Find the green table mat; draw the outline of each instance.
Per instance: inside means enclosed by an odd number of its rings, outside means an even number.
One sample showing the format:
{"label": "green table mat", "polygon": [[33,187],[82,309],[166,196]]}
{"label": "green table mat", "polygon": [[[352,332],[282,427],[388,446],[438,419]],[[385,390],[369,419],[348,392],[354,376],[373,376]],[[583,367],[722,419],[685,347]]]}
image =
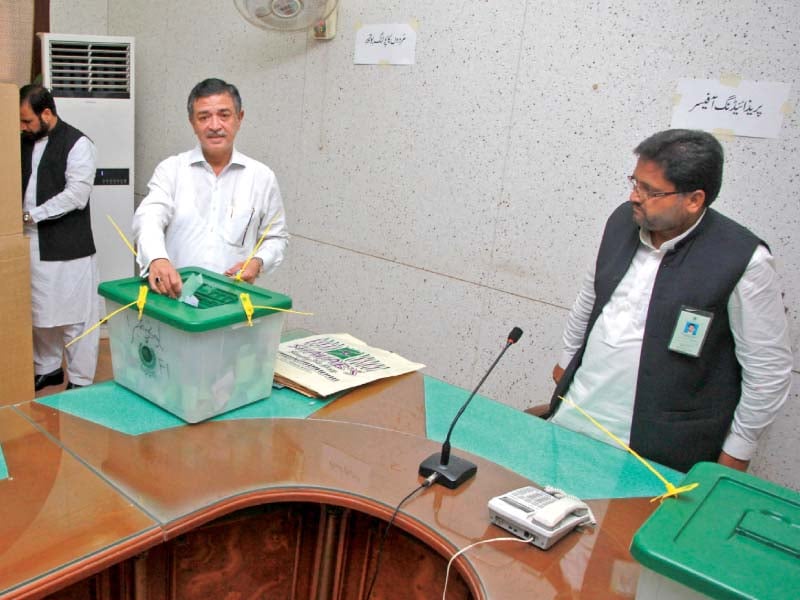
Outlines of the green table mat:
{"label": "green table mat", "polygon": [[[551,485],[584,499],[601,498],[654,497],[665,492],[665,485],[643,465],[626,451],[563,428],[487,398],[476,395],[458,422],[451,437],[453,452],[457,454],[456,448],[484,457],[542,485]],[[426,409],[427,436],[431,439],[443,442],[449,427],[458,410],[468,397],[469,392],[433,378],[426,376],[424,381]],[[657,464],[652,464],[666,479],[677,484],[685,478],[682,473]]]}
{"label": "green table mat", "polygon": [[[451,440],[453,446],[486,458],[542,485],[552,485],[582,498],[611,498],[655,496],[664,492],[664,485],[638,461],[625,451],[562,428],[477,394],[456,427]],[[136,435],[187,425],[184,421],[114,382],[110,381],[41,398],[36,402],[128,435]],[[310,399],[288,389],[274,389],[270,397],[218,416],[210,420],[281,418],[306,418],[331,400]],[[425,375],[424,380],[427,434],[430,439],[442,442],[453,418],[468,396],[467,391]],[[681,473],[659,465],[654,465],[669,481],[676,483],[684,479]],[[6,463],[0,459],[0,468]]]}
{"label": "green table mat", "polygon": [[[188,425],[185,421],[136,394],[113,381],[109,381],[37,399],[36,402],[128,435],[137,435],[170,428]],[[269,397],[210,419],[214,421],[236,419],[284,418],[304,419],[329,401],[308,398],[291,390],[285,389],[274,389]]]}

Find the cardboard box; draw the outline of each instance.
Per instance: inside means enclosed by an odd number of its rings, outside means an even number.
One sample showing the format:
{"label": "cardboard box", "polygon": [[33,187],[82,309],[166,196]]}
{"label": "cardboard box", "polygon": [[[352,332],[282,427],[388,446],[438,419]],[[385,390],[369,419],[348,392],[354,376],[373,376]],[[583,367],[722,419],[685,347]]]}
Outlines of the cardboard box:
{"label": "cardboard box", "polygon": [[0,55],[0,81],[16,83],[21,86],[30,81],[33,49],[32,34],[35,30],[34,23],[34,6],[36,2],[22,2],[18,0],[0,0]]}
{"label": "cardboard box", "polygon": [[15,84],[0,83],[0,188],[0,281],[4,282],[0,288],[0,346],[4,357],[0,364],[0,406],[34,399],[33,378],[32,331],[29,240],[22,235],[22,225],[19,111],[19,90]]}
{"label": "cardboard box", "polygon": [[0,288],[0,346],[3,358],[0,362],[0,406],[34,399],[33,377],[31,296],[29,260],[30,262],[29,240],[21,234],[10,236],[0,236],[0,280],[3,284]]}
{"label": "cardboard box", "polygon": [[22,210],[19,105],[19,88],[14,84],[0,83],[0,147],[2,151],[0,155],[0,235],[14,235],[22,233]]}

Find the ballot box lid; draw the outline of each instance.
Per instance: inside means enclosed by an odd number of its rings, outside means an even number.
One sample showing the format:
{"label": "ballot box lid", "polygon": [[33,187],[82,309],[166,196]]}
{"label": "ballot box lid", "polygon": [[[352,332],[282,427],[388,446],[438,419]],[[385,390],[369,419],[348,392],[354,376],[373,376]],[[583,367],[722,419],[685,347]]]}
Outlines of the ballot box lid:
{"label": "ballot box lid", "polygon": [[[271,308],[289,310],[292,305],[291,299],[287,296],[216,273],[197,267],[186,267],[178,270],[184,283],[193,275],[202,276],[202,285],[193,293],[198,303],[196,307],[178,300],[149,291],[145,303],[144,314],[179,329],[190,332],[203,332],[247,321],[247,316],[240,295],[246,292],[254,308],[253,319],[279,313]],[[146,280],[136,277],[102,282],[97,291],[102,296],[123,306],[138,300],[140,286],[147,284]],[[129,310],[139,310],[134,304]]]}
{"label": "ballot box lid", "polygon": [[657,573],[713,598],[735,598],[782,599],[799,597],[800,583],[800,493],[714,463],[699,463],[690,470],[681,485],[698,482],[698,487],[675,498],[666,499],[636,533],[632,541],[631,554],[644,566]]}

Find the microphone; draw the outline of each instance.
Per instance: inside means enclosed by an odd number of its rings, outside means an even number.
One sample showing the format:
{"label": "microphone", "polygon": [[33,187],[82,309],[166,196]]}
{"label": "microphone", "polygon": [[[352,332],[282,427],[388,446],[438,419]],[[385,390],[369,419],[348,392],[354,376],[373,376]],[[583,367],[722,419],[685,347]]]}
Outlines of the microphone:
{"label": "microphone", "polygon": [[475,475],[477,469],[477,465],[460,457],[451,455],[450,437],[457,422],[481,386],[510,346],[516,343],[520,338],[523,332],[519,327],[514,327],[508,335],[506,344],[498,356],[457,413],[451,424],[442,447],[441,453],[434,454],[425,459],[419,466],[419,475],[426,478],[430,478],[450,489],[455,489]]}

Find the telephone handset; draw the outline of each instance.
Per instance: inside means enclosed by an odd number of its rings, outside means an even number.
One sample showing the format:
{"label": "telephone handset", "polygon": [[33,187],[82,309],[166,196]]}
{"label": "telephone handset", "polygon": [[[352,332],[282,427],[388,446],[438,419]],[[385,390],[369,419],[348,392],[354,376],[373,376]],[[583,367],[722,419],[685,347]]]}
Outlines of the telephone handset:
{"label": "telephone handset", "polygon": [[587,504],[576,498],[565,496],[547,504],[534,512],[530,518],[550,528],[554,527],[573,512],[577,514],[581,509],[585,515],[587,508]]}
{"label": "telephone handset", "polygon": [[488,505],[491,521],[495,524],[543,549],[547,549],[576,527],[585,523],[594,523],[594,517],[586,503],[575,497],[553,488],[540,489],[532,486],[526,486],[491,499]]}

